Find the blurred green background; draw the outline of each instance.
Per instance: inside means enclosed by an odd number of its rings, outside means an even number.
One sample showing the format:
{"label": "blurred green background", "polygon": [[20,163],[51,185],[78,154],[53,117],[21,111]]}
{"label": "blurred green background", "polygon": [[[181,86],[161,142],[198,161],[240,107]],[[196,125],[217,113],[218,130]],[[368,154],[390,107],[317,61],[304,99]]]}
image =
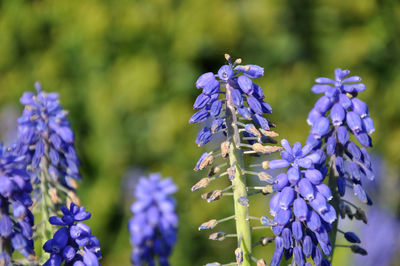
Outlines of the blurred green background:
{"label": "blurred green background", "polygon": [[[215,71],[224,63],[224,52],[243,59],[244,63],[258,64],[265,68],[265,76],[258,81],[274,111],[271,118],[281,136],[293,141],[305,141],[309,128],[305,121],[308,113],[318,96],[311,93],[312,81],[319,76],[333,77],[334,67],[346,68],[363,78],[368,90],[358,96],[368,104],[377,129],[373,135],[375,152],[382,154],[390,166],[400,164],[400,5],[398,1],[349,0],[305,1],[291,0],[250,1],[226,0],[144,0],[138,1],[18,0],[2,1],[0,3],[0,106],[6,111],[16,107],[18,116],[21,108],[17,101],[24,91],[33,90],[34,81],[41,80],[44,90],[59,92],[64,108],[70,111],[69,118],[76,133],[76,146],[82,162],[81,170],[84,177],[78,192],[83,203],[94,216],[89,223],[101,241],[103,254],[102,265],[129,265],[130,247],[126,224],[129,217],[129,192],[121,181],[129,169],[139,169],[145,173],[159,171],[165,176],[171,176],[180,187],[177,195],[180,220],[179,239],[171,260],[171,265],[199,265],[212,261],[229,262],[233,260],[234,242],[217,243],[209,241],[207,233],[196,231],[200,223],[212,218],[217,218],[230,213],[233,205],[229,198],[209,205],[200,198],[200,193],[190,193],[190,188],[202,175],[192,171],[194,164],[205,149],[196,147],[194,141],[199,128],[187,122],[193,112],[192,105],[199,91],[193,85],[200,73]],[[397,208],[398,195],[384,202],[388,207]],[[271,248],[260,248],[257,254],[269,259]],[[336,260],[345,261],[350,251],[339,250]],[[260,202],[257,206],[261,213],[268,211],[267,202]],[[0,122],[4,126],[7,115]]]}

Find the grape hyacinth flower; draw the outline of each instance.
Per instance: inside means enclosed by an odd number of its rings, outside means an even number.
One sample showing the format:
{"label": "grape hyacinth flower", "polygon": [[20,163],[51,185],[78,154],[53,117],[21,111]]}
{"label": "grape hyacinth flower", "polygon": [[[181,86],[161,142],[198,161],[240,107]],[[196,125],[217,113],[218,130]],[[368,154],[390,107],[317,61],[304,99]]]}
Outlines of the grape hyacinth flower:
{"label": "grape hyacinth flower", "polygon": [[178,219],[175,208],[176,204],[175,199],[170,195],[177,191],[177,187],[173,182],[171,178],[162,179],[162,176],[158,173],[152,173],[148,178],[144,177],[140,178],[135,190],[136,201],[131,205],[131,210],[134,215],[129,221],[128,228],[131,236],[130,240],[133,247],[131,255],[131,261],[132,265],[156,265],[157,260],[160,265],[165,266],[169,265],[168,260],[176,240],[177,233]]}
{"label": "grape hyacinth flower", "polygon": [[[18,120],[18,149],[20,154],[26,156],[29,163],[29,169],[34,178],[35,190],[35,199],[42,205],[41,212],[43,217],[42,221],[47,221],[50,213],[54,213],[58,210],[60,206],[73,202],[79,205],[79,200],[74,192],[77,187],[76,181],[81,179],[78,167],[79,161],[74,146],[74,135],[67,117],[67,113],[60,105],[58,93],[47,93],[42,90],[40,83],[35,83],[36,93],[26,91],[20,99],[21,104],[25,106],[22,116]],[[45,230],[44,240],[46,241],[52,234],[51,228],[44,222]]]}
{"label": "grape hyacinth flower", "polygon": [[264,168],[274,169],[287,168],[286,172],[281,173],[274,178],[273,188],[275,193],[270,201],[270,213],[275,219],[265,217],[264,221],[269,221],[268,223],[273,225],[272,230],[275,235],[275,249],[270,266],[279,265],[283,254],[288,261],[292,256],[296,265],[304,265],[307,259],[311,257],[315,265],[330,265],[328,260],[323,256],[329,257],[332,249],[328,234],[331,230],[331,225],[336,219],[336,213],[334,208],[328,203],[332,198],[332,194],[328,186],[323,183],[326,174],[314,168],[314,165],[318,165],[325,160],[324,154],[319,151],[313,151],[312,146],[308,144],[302,147],[298,141],[292,147],[287,140],[283,139],[281,143],[284,149],[281,153],[281,159],[272,160],[264,162]]}
{"label": "grape hyacinth flower", "polygon": [[[264,95],[261,87],[253,83],[252,79],[258,78],[264,75],[264,69],[255,65],[248,65],[244,66],[240,65],[241,59],[232,64],[228,57],[229,65],[225,65],[220,68],[217,75],[211,72],[206,73],[200,76],[196,82],[196,88],[203,90],[197,98],[193,106],[194,109],[200,109],[189,120],[190,123],[198,123],[203,122],[211,118],[210,125],[202,128],[197,136],[196,143],[201,146],[209,142],[215,134],[222,132],[226,129],[226,119],[225,115],[228,98],[236,112],[246,121],[254,121],[258,126],[262,128],[262,132],[269,130],[273,126],[266,118],[262,116],[265,113],[272,113],[272,109],[269,104],[264,101]],[[248,137],[256,137],[261,138],[261,134],[256,130],[253,124],[244,125],[245,131],[244,135]],[[226,88],[225,92],[221,91],[221,86]],[[219,97],[225,95],[225,99]],[[248,142],[255,143],[252,140]]]}
{"label": "grape hyacinth flower", "polygon": [[[307,123],[311,126],[311,131],[307,143],[317,149],[321,148],[328,158],[328,160],[320,166],[329,168],[329,185],[332,191],[334,205],[343,219],[347,215],[352,216],[350,206],[354,205],[341,198],[345,195],[346,188],[351,187],[354,193],[362,203],[373,204],[361,184],[365,179],[374,180],[374,174],[372,170],[370,157],[366,149],[372,146],[372,142],[370,136],[375,130],[373,121],[369,114],[369,109],[366,103],[357,98],[359,92],[365,91],[366,87],[358,76],[352,76],[348,77],[350,70],[335,69],[335,79],[326,78],[322,77],[315,80],[317,84],[312,87],[313,93],[325,93],[318,101],[308,115]],[[361,220],[366,221],[365,214],[363,210],[357,207],[356,218]],[[337,222],[333,226],[333,244],[335,241],[335,237],[337,229]],[[352,141],[351,135],[354,135],[361,147]],[[346,239],[355,240],[345,235]]]}
{"label": "grape hyacinth flower", "polygon": [[18,138],[21,152],[29,157],[31,161],[31,169],[35,172],[45,172],[48,176],[50,184],[57,189],[56,184],[62,185],[62,191],[69,190],[74,191],[77,186],[75,180],[80,180],[81,178],[78,167],[80,163],[77,157],[74,145],[74,134],[67,119],[68,112],[62,109],[59,100],[59,95],[56,93],[47,93],[42,90],[40,83],[36,82],[35,86],[37,93],[29,92],[25,92],[19,101],[25,106],[23,114],[18,120]]}
{"label": "grape hyacinth flower", "polygon": [[17,155],[14,148],[5,148],[0,142],[0,265],[9,265],[11,262],[11,255],[15,249],[32,262],[35,258],[33,248],[33,231],[34,219],[30,209],[33,203],[30,195],[32,188],[29,175],[26,171],[26,164],[25,157]]}
{"label": "grape hyacinth flower", "polygon": [[[268,194],[272,192],[272,184],[273,178],[266,171],[249,171],[251,167],[259,167],[255,165],[246,167],[243,159],[244,155],[268,155],[280,151],[282,147],[263,144],[275,144],[276,142],[273,138],[279,135],[270,129],[275,125],[262,115],[272,113],[272,109],[269,104],[265,102],[265,97],[261,88],[252,81],[264,75],[264,69],[256,65],[241,65],[241,58],[232,62],[231,57],[226,54],[227,64],[222,66],[216,74],[209,72],[199,76],[195,86],[202,91],[194,103],[194,109],[200,109],[190,118],[189,123],[200,123],[205,122],[205,126],[200,130],[195,143],[201,146],[211,141],[214,136],[218,134],[224,138],[218,151],[204,152],[196,164],[194,170],[199,171],[209,167],[208,174],[192,187],[192,191],[205,188],[214,180],[224,177],[231,184],[224,189],[211,191],[201,196],[209,202],[213,202],[220,199],[224,195],[233,195],[235,215],[220,219],[212,219],[200,225],[199,230],[213,229],[220,223],[227,221],[234,220],[236,224],[236,232],[232,234],[227,234],[223,232],[217,232],[210,235],[209,239],[222,241],[228,237],[235,237],[237,241],[237,247],[233,254],[238,265],[250,265],[250,261],[254,260],[263,265],[263,259],[257,259],[252,256],[251,227],[249,221],[249,196],[261,193]],[[248,187],[246,183],[249,176],[257,176],[264,186],[260,187]],[[208,265],[220,265],[216,262]],[[221,162],[217,163],[221,157]]]}
{"label": "grape hyacinth flower", "polygon": [[87,220],[91,217],[90,213],[85,211],[85,207],[79,207],[73,203],[71,203],[69,208],[66,206],[60,206],[64,217],[53,216],[49,218],[50,224],[54,225],[61,226],[55,233],[52,239],[49,239],[43,246],[43,250],[48,253],[50,253],[50,258],[42,265],[46,266],[61,265],[64,261],[66,265],[81,266],[88,265],[95,266],[100,265],[98,260],[101,258],[100,243],[98,239],[93,235],[92,235],[90,227],[81,222]]}

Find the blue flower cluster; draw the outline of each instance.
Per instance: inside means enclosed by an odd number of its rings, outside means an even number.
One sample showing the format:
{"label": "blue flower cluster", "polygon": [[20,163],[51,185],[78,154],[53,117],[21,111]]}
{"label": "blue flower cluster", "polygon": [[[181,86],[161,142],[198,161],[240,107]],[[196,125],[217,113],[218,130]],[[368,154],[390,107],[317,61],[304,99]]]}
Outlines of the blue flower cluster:
{"label": "blue flower cluster", "polygon": [[26,164],[24,156],[18,156],[13,148],[6,148],[0,143],[0,261],[5,263],[1,265],[8,265],[11,259],[10,256],[15,249],[29,259],[34,259],[33,244],[33,230],[34,218],[29,208],[33,203],[30,196],[32,189],[30,181],[30,177],[26,171]]}
{"label": "blue flower cluster", "polygon": [[140,178],[135,191],[136,202],[132,203],[131,210],[134,215],[129,221],[128,228],[131,235],[130,241],[133,246],[131,257],[131,261],[133,265],[156,265],[156,261],[158,256],[158,264],[164,266],[169,265],[168,258],[176,241],[178,218],[175,209],[176,204],[171,195],[177,191],[177,187],[173,182],[171,178],[162,179],[161,175],[157,173],[152,173],[148,178],[144,177]]}
{"label": "blue flower cluster", "polygon": [[[217,74],[210,72],[201,75],[196,82],[196,87],[203,91],[197,98],[193,106],[194,109],[200,109],[190,118],[189,123],[196,123],[203,122],[212,117],[211,123],[201,129],[196,139],[196,144],[201,146],[209,142],[212,138],[214,134],[221,132],[226,128],[226,123],[225,112],[221,112],[229,105],[234,106],[236,113],[246,120],[252,120],[264,130],[269,130],[272,125],[267,119],[262,116],[265,113],[272,113],[272,109],[270,105],[264,101],[265,97],[263,93],[262,88],[251,81],[264,75],[264,69],[256,65],[239,65],[242,60],[237,60],[233,63],[227,54],[228,65],[225,65],[220,68]],[[249,136],[249,132],[244,132],[245,135]],[[221,95],[225,95],[225,97],[220,98]],[[225,87],[225,91],[220,90]]]}
{"label": "blue flower cluster", "polygon": [[297,265],[304,265],[307,258],[311,257],[316,265],[329,265],[328,260],[323,255],[330,257],[332,248],[328,234],[331,230],[331,225],[336,219],[336,210],[328,203],[332,198],[332,194],[328,186],[323,183],[326,173],[314,168],[325,161],[325,155],[320,151],[313,151],[311,145],[307,145],[303,146],[298,142],[291,146],[287,140],[283,139],[281,143],[284,149],[281,153],[281,159],[272,160],[267,163],[267,168],[272,169],[284,168],[288,167],[287,171],[276,176],[273,184],[273,188],[276,192],[270,201],[270,213],[274,218],[272,222],[272,229],[275,236],[275,250],[270,265],[279,265],[283,255],[288,259],[293,256]]}
{"label": "blue flower cluster", "polygon": [[47,93],[42,91],[40,83],[36,83],[35,86],[37,93],[29,92],[25,92],[19,101],[25,106],[22,116],[18,120],[18,142],[20,153],[26,155],[31,163],[32,170],[37,171],[46,169],[54,181],[71,190],[75,190],[76,186],[75,179],[81,179],[78,168],[79,162],[74,146],[74,135],[67,117],[67,113],[60,105],[58,93]]}
{"label": "blue flower cluster", "polygon": [[[335,80],[322,77],[316,79],[317,85],[313,86],[312,91],[315,93],[324,93],[325,95],[318,99],[314,107],[310,112],[307,121],[311,126],[311,132],[308,138],[307,143],[317,148],[321,147],[322,143],[326,143],[323,147],[325,151],[332,159],[332,167],[337,171],[337,179],[338,191],[341,196],[344,196],[347,184],[351,185],[355,194],[363,203],[370,203],[370,200],[362,186],[362,178],[366,177],[371,180],[375,178],[372,170],[370,157],[365,147],[371,147],[372,143],[369,134],[373,133],[375,129],[373,121],[369,115],[369,110],[367,104],[357,98],[358,93],[364,91],[366,87],[363,83],[359,83],[362,79],[357,76],[346,77],[350,74],[350,70],[342,70],[339,68],[335,70]],[[352,133],[363,147],[359,148],[354,142],[350,140],[350,133]]]}
{"label": "blue flower cluster", "polygon": [[81,266],[88,265],[93,266],[100,265],[98,261],[101,258],[100,243],[96,237],[92,235],[90,227],[81,222],[90,218],[91,214],[85,211],[85,207],[78,207],[72,202],[69,209],[65,206],[60,207],[64,217],[53,216],[49,218],[49,222],[54,225],[62,226],[55,233],[52,239],[48,240],[44,245],[43,248],[45,252],[50,253],[50,257],[44,265],[45,266],[61,265],[64,261],[66,265]]}

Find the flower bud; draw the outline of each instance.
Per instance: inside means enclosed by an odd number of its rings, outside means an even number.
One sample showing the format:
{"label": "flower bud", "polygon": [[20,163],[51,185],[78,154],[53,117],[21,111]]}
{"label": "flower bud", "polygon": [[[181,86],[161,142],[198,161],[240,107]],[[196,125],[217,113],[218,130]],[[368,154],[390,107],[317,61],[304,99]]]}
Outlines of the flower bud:
{"label": "flower bud", "polygon": [[210,240],[214,240],[223,241],[225,239],[226,233],[222,232],[218,232],[211,234],[209,237]]}
{"label": "flower bud", "polygon": [[235,177],[236,173],[236,169],[233,165],[231,168],[230,166],[227,170],[229,179],[231,180],[229,181],[233,181],[233,180]]}
{"label": "flower bud", "polygon": [[207,177],[205,178],[203,178],[192,187],[191,190],[192,192],[202,188],[205,188],[210,184],[211,180]]}
{"label": "flower bud", "polygon": [[352,112],[348,112],[346,116],[346,120],[347,124],[351,130],[355,133],[358,133],[362,131],[362,122],[359,115],[354,112],[350,111]]}
{"label": "flower bud", "polygon": [[257,259],[257,264],[255,265],[260,266],[267,266],[266,261],[263,259],[259,259],[258,261]]}
{"label": "flower bud", "polygon": [[273,237],[261,237],[259,242],[260,242],[262,246],[264,246],[268,245],[268,244],[273,242],[275,238]]}
{"label": "flower bud", "polygon": [[243,91],[245,93],[248,95],[251,95],[253,92],[253,83],[251,79],[243,75],[241,76],[239,76],[237,80],[239,86]]}
{"label": "flower bud", "polygon": [[278,137],[279,135],[279,134],[273,131],[269,130],[259,129],[259,130],[264,136],[269,137]]}
{"label": "flower bud", "polygon": [[243,196],[238,199],[238,203],[243,206],[248,207],[249,205],[249,201],[248,197],[244,196]]}
{"label": "flower bud", "polygon": [[255,143],[252,145],[252,149],[257,152],[259,152],[265,154],[269,154],[277,152],[282,150],[282,147],[278,146],[263,146],[263,145],[259,143]]}
{"label": "flower bud", "polygon": [[292,233],[295,240],[300,241],[302,238],[303,234],[302,229],[302,224],[298,221],[296,221],[292,223]]}
{"label": "flower bud", "polygon": [[261,138],[261,134],[256,128],[253,124],[246,124],[245,128],[246,132],[247,132],[252,135],[258,138]]}
{"label": "flower bud", "polygon": [[258,173],[258,177],[260,181],[267,182],[272,184],[273,180],[273,177],[266,172],[262,172],[264,171]]}
{"label": "flower bud", "polygon": [[357,254],[364,255],[362,256],[368,255],[368,252],[364,249],[357,245],[352,245],[351,248],[352,252]]}
{"label": "flower bud", "polygon": [[234,254],[235,252],[235,254],[237,265],[240,265],[238,266],[242,265],[243,261],[243,252],[241,248],[239,247],[235,250]]}
{"label": "flower bud", "polygon": [[262,225],[271,226],[277,225],[276,222],[275,222],[267,216],[263,216],[260,218],[260,222]]}
{"label": "flower bud", "polygon": [[299,197],[294,202],[293,206],[293,210],[294,214],[299,221],[305,221],[307,217],[308,209],[307,204],[303,199]]}
{"label": "flower bud", "polygon": [[343,234],[345,235],[344,236],[346,240],[352,243],[361,243],[361,240],[359,238],[355,233],[351,232],[347,232]]}
{"label": "flower bud", "polygon": [[218,224],[218,221],[214,219],[210,220],[201,224],[198,230],[201,231],[201,230],[212,229]]}
{"label": "flower bud", "polygon": [[229,141],[225,141],[221,143],[221,154],[223,158],[226,158],[229,154],[229,145],[230,145]]}

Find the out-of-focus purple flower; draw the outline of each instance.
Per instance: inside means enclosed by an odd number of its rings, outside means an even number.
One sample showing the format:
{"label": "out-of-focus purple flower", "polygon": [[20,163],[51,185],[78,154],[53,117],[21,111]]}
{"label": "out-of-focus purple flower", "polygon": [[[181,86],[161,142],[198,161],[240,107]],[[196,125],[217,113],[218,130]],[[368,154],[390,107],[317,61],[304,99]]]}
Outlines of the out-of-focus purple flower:
{"label": "out-of-focus purple flower", "polygon": [[[10,260],[11,254],[7,253],[16,250],[28,259],[32,259],[34,255],[33,246],[33,232],[34,218],[29,208],[33,203],[30,196],[32,189],[29,175],[26,171],[26,164],[25,157],[17,154],[14,147],[4,148],[0,142],[0,249],[0,262],[4,261],[6,266]],[[7,250],[8,245],[12,246]]]}
{"label": "out-of-focus purple flower", "polygon": [[140,178],[135,190],[136,201],[131,205],[131,211],[134,216],[129,220],[128,228],[131,235],[130,241],[133,246],[133,250],[131,254],[131,261],[133,265],[143,265],[143,263],[154,265],[157,259],[159,264],[164,266],[169,265],[168,258],[176,241],[178,218],[175,209],[176,204],[171,194],[175,193],[177,189],[171,178],[162,179],[159,173],[150,174],[148,178],[144,177]]}
{"label": "out-of-focus purple flower", "polygon": [[98,260],[101,258],[100,243],[98,239],[93,235],[92,235],[90,227],[81,222],[90,218],[91,214],[85,210],[85,207],[79,207],[73,203],[71,203],[70,207],[62,206],[61,209],[63,217],[52,216],[48,219],[51,224],[61,226],[54,234],[53,238],[47,241],[43,246],[43,250],[48,253],[50,253],[50,257],[44,264],[45,266],[60,265],[65,261],[65,265],[100,265]]}
{"label": "out-of-focus purple flower", "polygon": [[379,207],[371,207],[367,213],[369,218],[368,227],[363,227],[360,233],[363,239],[363,246],[368,252],[368,256],[364,256],[354,255],[354,264],[367,266],[378,265],[386,266],[393,265],[398,258],[398,254],[397,253],[400,248],[400,241],[399,237],[400,233],[400,224],[397,218]]}
{"label": "out-of-focus purple flower", "polygon": [[[273,160],[268,162],[268,166],[272,169],[284,168],[288,167],[287,171],[278,175],[275,179],[273,186],[276,193],[270,201],[270,212],[274,219],[275,224],[271,229],[277,237],[275,241],[282,239],[282,245],[276,246],[271,265],[279,265],[281,257],[283,252],[288,260],[292,256],[298,265],[303,265],[307,258],[312,257],[316,265],[320,265],[322,257],[322,253],[329,258],[332,249],[328,235],[328,233],[331,229],[331,225],[336,219],[336,213],[333,207],[328,203],[332,196],[330,189],[323,182],[325,175],[313,166],[319,165],[321,160],[325,160],[322,152],[312,150],[312,146],[308,144],[303,146],[298,142],[291,146],[287,140],[283,139],[281,143],[284,149],[281,153],[281,159]],[[310,255],[318,251],[321,255],[316,257]]]}
{"label": "out-of-focus purple flower", "polygon": [[79,161],[74,146],[74,134],[67,119],[68,112],[62,109],[59,100],[59,95],[56,93],[47,93],[42,90],[39,82],[35,83],[36,93],[26,91],[20,99],[21,104],[25,106],[22,116],[18,120],[18,149],[21,154],[25,155],[30,163],[32,170],[36,174],[40,171],[45,171],[49,173],[51,179],[69,190],[74,190],[76,186],[75,180],[80,180],[81,177],[78,169]]}

